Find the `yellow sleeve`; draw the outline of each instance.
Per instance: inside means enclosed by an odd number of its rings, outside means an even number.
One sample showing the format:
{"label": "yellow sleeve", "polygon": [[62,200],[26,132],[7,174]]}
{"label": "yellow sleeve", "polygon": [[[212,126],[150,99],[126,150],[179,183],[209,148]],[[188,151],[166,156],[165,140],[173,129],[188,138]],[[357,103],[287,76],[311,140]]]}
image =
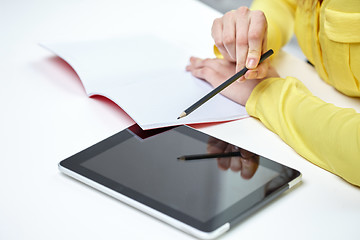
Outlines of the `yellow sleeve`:
{"label": "yellow sleeve", "polygon": [[345,5],[344,1],[338,0],[329,1],[322,10],[319,18],[323,25],[320,25],[320,30],[318,34],[320,50],[318,56],[314,56],[316,69],[321,77],[328,83],[341,92],[349,96],[360,97],[360,12],[360,0],[347,0]]}
{"label": "yellow sleeve", "polygon": [[287,42],[288,42],[293,35],[294,31],[295,13],[297,4],[295,0],[254,0],[251,7],[252,10],[259,10],[263,11],[266,17],[268,24],[268,36],[267,49],[272,48],[276,54]]}
{"label": "yellow sleeve", "polygon": [[292,77],[287,77],[286,79],[276,78],[270,78],[263,81],[257,85],[247,102],[246,107],[249,114],[260,119],[263,124],[268,128],[279,135],[283,140],[302,156],[317,165],[340,176],[350,183],[360,186],[360,114],[353,109],[340,108],[325,102],[314,96],[310,92],[300,81]]}

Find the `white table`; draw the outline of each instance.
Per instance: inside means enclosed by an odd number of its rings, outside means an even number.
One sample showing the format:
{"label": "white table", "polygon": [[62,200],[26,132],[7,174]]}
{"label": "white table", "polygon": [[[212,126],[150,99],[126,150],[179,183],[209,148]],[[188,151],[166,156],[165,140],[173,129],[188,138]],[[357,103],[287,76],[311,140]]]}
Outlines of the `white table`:
{"label": "white table", "polygon": [[[61,1],[17,1],[0,2],[0,102],[1,106],[0,133],[1,158],[0,163],[0,239],[193,239],[186,234],[103,194],[65,176],[58,171],[57,162],[127,127],[134,122],[119,107],[104,98],[88,98],[77,76],[68,65],[37,45],[40,41],[104,38],[139,32],[148,32],[172,37],[193,49],[195,56],[212,57],[212,41],[210,35],[212,20],[221,14],[198,2],[191,0],[171,1],[159,0],[147,1],[143,0],[131,1],[112,0],[94,1],[67,0]],[[360,235],[360,189],[352,186],[339,178],[317,167],[303,159],[255,119],[249,118],[222,124],[198,127],[203,131],[263,155],[297,169],[303,173],[303,183],[274,201],[229,232],[221,239],[342,239],[357,239]],[[310,79],[306,78],[308,87],[326,98],[334,92],[334,99],[342,104],[359,106],[359,100],[345,100],[328,86],[320,81],[310,67],[304,66],[297,71],[293,70],[293,75],[303,76],[305,68]],[[276,61],[282,75],[286,74],[285,61],[301,66],[301,61],[283,52]]]}

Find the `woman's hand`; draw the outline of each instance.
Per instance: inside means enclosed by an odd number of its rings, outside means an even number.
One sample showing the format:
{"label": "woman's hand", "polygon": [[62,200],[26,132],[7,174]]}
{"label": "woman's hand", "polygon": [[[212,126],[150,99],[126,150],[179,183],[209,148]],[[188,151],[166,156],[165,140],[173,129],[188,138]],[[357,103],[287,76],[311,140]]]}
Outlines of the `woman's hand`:
{"label": "woman's hand", "polygon": [[[193,76],[204,80],[210,83],[214,88],[218,86],[233,75],[235,74],[235,62],[230,62],[224,59],[202,59],[194,57],[190,57],[190,64],[186,68],[186,70],[191,72]],[[240,82],[236,81],[226,88],[221,92],[223,95],[236,102],[240,104],[245,106],[246,103],[251,93],[258,83],[261,82],[261,79],[254,79],[250,81],[242,81]],[[266,77],[279,77],[276,71],[271,66]]]}
{"label": "woman's hand", "polygon": [[240,153],[240,155],[235,157],[223,157],[217,158],[218,169],[219,168],[224,171],[230,169],[235,172],[240,172],[242,179],[251,179],[255,173],[258,168],[259,162],[259,156],[253,153],[246,150],[212,137],[210,137],[208,141],[207,150],[208,154],[221,153],[227,154],[231,152]]}
{"label": "woman's hand", "polygon": [[250,79],[262,79],[267,75],[268,65],[268,60],[263,62],[258,66],[261,54],[267,51],[267,22],[264,13],[261,11],[252,11],[245,7],[241,7],[236,10],[229,11],[222,17],[214,20],[212,28],[212,36],[218,49],[225,59],[231,62],[236,62],[236,73],[246,66],[250,70],[239,80]]}

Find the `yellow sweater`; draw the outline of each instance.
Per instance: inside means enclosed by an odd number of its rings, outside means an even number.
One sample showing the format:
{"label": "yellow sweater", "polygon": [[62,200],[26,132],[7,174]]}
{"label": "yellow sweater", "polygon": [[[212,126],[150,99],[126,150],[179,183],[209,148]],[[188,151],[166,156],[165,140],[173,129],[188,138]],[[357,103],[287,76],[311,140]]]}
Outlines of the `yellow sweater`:
{"label": "yellow sweater", "polygon": [[[302,156],[317,165],[340,176],[352,184],[360,186],[360,114],[353,109],[344,109],[325,102],[314,96],[309,91],[299,80],[291,77],[285,79],[277,78],[269,78],[260,83],[253,91],[246,105],[246,109],[250,115],[260,119],[263,124],[278,135]],[[312,7],[302,3],[297,4],[295,0],[255,0],[251,9],[261,9],[265,14],[269,23],[268,36],[268,47],[277,51],[287,42],[295,31],[299,44],[307,58],[313,64],[322,79],[344,94],[355,97],[360,97],[360,0],[326,0]]]}

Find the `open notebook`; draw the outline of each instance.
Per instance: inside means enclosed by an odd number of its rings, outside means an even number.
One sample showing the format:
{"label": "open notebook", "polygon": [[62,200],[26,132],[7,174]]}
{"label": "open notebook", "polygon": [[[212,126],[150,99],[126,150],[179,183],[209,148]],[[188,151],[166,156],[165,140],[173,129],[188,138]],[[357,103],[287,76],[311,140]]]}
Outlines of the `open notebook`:
{"label": "open notebook", "polygon": [[58,43],[41,43],[42,46],[56,54],[72,66],[81,80],[88,96],[101,95],[110,99],[123,109],[142,129],[149,129],[184,124],[225,121],[237,119],[248,116],[244,107],[218,94],[188,116],[181,119],[177,119],[181,112],[212,90],[211,86],[204,81],[194,77],[184,70],[192,53],[176,43],[153,36],[146,35],[144,36],[130,36],[121,38],[90,41]]}

